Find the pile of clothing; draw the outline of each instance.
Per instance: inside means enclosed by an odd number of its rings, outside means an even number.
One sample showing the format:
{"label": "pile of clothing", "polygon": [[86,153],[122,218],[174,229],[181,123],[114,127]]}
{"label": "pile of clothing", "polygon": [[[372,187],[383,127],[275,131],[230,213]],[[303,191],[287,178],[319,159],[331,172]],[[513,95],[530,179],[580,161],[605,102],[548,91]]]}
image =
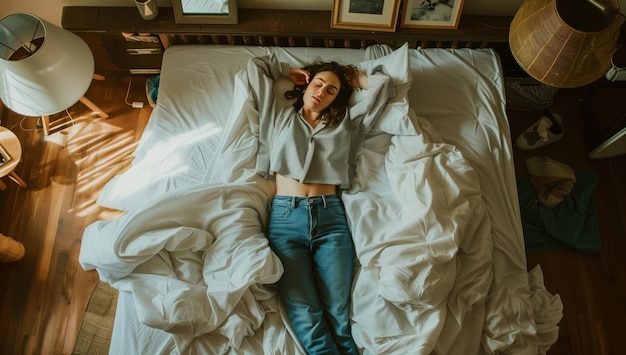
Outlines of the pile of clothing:
{"label": "pile of clothing", "polygon": [[597,214],[591,193],[600,180],[596,174],[588,173],[577,173],[567,165],[547,157],[532,157],[525,160],[529,176],[517,178],[518,190],[526,248],[526,252],[530,253],[554,250],[568,247],[589,253],[596,253],[601,251]]}

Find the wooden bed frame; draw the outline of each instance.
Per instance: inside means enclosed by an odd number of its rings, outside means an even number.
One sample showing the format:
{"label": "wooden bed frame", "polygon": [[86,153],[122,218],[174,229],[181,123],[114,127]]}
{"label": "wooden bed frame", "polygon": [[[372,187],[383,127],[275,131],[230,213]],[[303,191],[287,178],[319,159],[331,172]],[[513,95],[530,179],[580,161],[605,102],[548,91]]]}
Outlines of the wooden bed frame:
{"label": "wooden bed frame", "polygon": [[[336,29],[330,27],[331,11],[244,9],[239,9],[239,24],[176,24],[173,7],[161,7],[157,19],[149,21],[143,20],[135,7],[111,7],[67,6],[63,9],[62,26],[85,39],[94,53],[97,69],[133,69],[133,67],[160,68],[161,56],[128,56],[125,50],[122,33],[148,33],[159,36],[164,49],[172,45],[187,44],[214,44],[301,47],[333,47],[364,48],[375,43],[383,43],[395,48],[408,42],[410,47],[473,48],[494,48],[504,59],[508,58],[508,29],[512,18],[500,16],[462,16],[458,29],[412,29],[397,27],[396,32],[381,32],[358,30]],[[108,54],[112,62],[107,62],[102,58]]]}

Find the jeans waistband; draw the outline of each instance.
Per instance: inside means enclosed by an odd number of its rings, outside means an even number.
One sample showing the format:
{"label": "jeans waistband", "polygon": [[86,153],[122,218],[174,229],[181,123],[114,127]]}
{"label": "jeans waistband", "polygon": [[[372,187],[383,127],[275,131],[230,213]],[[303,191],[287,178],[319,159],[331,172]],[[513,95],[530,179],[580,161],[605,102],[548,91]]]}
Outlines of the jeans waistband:
{"label": "jeans waistband", "polygon": [[323,195],[304,197],[292,196],[278,195],[274,196],[273,201],[277,202],[286,203],[290,203],[293,209],[298,206],[302,204],[313,205],[322,205],[325,209],[329,203],[333,203],[342,202],[340,195],[335,194],[333,195]]}

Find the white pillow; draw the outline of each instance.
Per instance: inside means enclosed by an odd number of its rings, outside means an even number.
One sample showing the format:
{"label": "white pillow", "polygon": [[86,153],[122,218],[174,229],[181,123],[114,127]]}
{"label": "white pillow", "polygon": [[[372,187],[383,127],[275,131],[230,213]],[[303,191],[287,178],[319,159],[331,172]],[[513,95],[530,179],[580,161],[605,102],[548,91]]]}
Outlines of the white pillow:
{"label": "white pillow", "polygon": [[[130,211],[155,198],[161,198],[165,194],[200,184],[217,183],[249,182],[250,178],[255,176],[256,148],[257,144],[252,131],[259,125],[250,121],[256,117],[256,109],[249,94],[247,78],[241,70],[234,77],[233,101],[228,106],[232,106],[224,128],[208,122],[204,126],[170,135],[169,139],[152,146],[142,157],[134,161],[132,166],[125,172],[116,176],[105,185],[102,193],[96,202],[102,206],[123,211]],[[167,119],[165,115],[155,116],[150,119]]]}
{"label": "white pillow", "polygon": [[[412,76],[410,68],[408,44],[407,43],[389,54],[379,58],[362,62],[357,65],[359,70],[369,73],[374,68],[379,65],[383,65],[395,84],[395,96],[390,98],[380,117],[372,128],[373,133],[385,132],[394,135],[416,135],[416,123],[412,121],[409,112],[408,92],[411,86],[412,80]],[[355,95],[353,95],[353,100],[359,100],[359,96],[365,93],[362,91],[355,91]]]}

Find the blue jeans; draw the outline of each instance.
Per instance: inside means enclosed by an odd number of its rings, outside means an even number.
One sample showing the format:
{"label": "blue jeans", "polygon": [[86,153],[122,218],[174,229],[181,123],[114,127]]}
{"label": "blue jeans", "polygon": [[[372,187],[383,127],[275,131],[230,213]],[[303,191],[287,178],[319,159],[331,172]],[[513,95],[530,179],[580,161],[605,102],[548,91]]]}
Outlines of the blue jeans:
{"label": "blue jeans", "polygon": [[358,354],[357,348],[352,338],[349,317],[353,270],[354,248],[342,201],[339,195],[309,197],[275,196],[272,203],[268,237],[271,248],[281,260],[285,271],[278,283],[279,293],[294,329],[301,343],[309,354]]}

